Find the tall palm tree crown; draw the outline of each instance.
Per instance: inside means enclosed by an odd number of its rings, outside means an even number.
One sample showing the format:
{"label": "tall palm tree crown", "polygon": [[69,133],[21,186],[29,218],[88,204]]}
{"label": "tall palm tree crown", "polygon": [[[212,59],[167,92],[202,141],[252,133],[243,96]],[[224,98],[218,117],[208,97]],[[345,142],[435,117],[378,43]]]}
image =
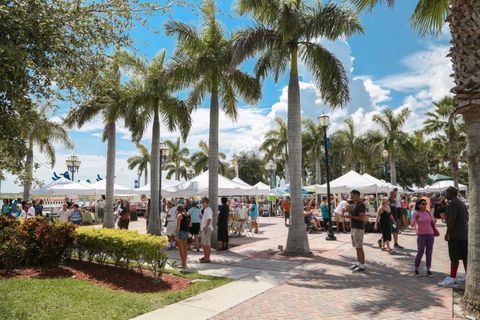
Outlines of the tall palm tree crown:
{"label": "tall palm tree crown", "polygon": [[350,170],[358,170],[357,165],[360,159],[360,155],[362,151],[360,142],[356,132],[355,124],[352,117],[349,117],[343,121],[347,128],[345,128],[336,132],[336,137],[338,141],[342,147],[343,158],[347,165],[350,165]]}
{"label": "tall palm tree crown", "polygon": [[[278,158],[283,159],[282,163],[288,163],[288,135],[287,124],[281,117],[277,117],[273,120],[277,127],[269,130],[265,135],[264,140],[259,149],[267,153],[267,158],[271,159]],[[287,184],[289,181],[288,166],[285,166],[285,178]]]}
{"label": "tall palm tree crown", "polygon": [[190,162],[188,157],[190,153],[188,148],[180,146],[182,145],[179,137],[175,142],[168,140],[164,141],[169,149],[169,155],[167,158],[164,168],[167,172],[167,178],[170,179],[174,174],[175,180],[179,181],[181,177],[187,179],[187,167],[189,166]]}
{"label": "tall palm tree crown", "polygon": [[136,147],[139,152],[139,154],[131,157],[127,159],[128,167],[128,169],[132,170],[136,168],[139,172],[141,176],[143,173],[145,178],[144,182],[145,186],[148,182],[148,167],[150,163],[151,158],[150,153],[146,146],[140,143],[136,143]]}
{"label": "tall palm tree crown", "polygon": [[[194,170],[197,175],[208,170],[209,160],[209,149],[208,145],[205,141],[201,140],[198,144],[200,150],[192,154],[190,161],[192,166]],[[225,162],[226,158],[225,154],[221,152],[218,153],[219,159],[219,170],[220,174],[225,175],[229,165]]]}
{"label": "tall palm tree crown", "polygon": [[404,108],[396,112],[390,109],[386,109],[383,111],[383,115],[379,114],[373,115],[372,120],[378,124],[383,130],[385,134],[384,138],[383,143],[387,150],[389,154],[390,166],[390,177],[391,183],[395,185],[397,184],[397,180],[395,162],[395,150],[397,145],[401,145],[401,142],[404,141],[405,134],[402,130],[402,128],[406,123],[411,113],[410,108]]}
{"label": "tall palm tree crown", "polygon": [[233,61],[233,43],[231,39],[225,37],[225,31],[216,18],[216,8],[213,0],[204,0],[201,6],[203,17],[202,29],[198,30],[182,22],[176,21],[171,21],[165,24],[166,33],[177,38],[177,45],[171,68],[179,88],[185,88],[190,87],[188,101],[191,106],[197,106],[210,94],[209,154],[209,190],[210,206],[213,211],[213,224],[215,227],[218,213],[218,159],[219,109],[220,105],[227,116],[235,120],[238,114],[237,107],[238,97],[249,104],[254,104],[261,98],[261,86],[256,79],[240,71],[237,67],[241,60]]}
{"label": "tall palm tree crown", "polygon": [[240,15],[250,14],[255,20],[255,26],[239,32],[236,37],[234,63],[260,54],[255,67],[256,77],[263,78],[272,73],[276,82],[286,70],[290,62],[290,76],[288,90],[288,142],[291,203],[291,219],[286,248],[286,253],[303,255],[310,254],[307,235],[303,224],[303,204],[301,196],[302,158],[301,110],[298,71],[298,59],[302,61],[313,75],[314,80],[324,101],[333,107],[344,106],[349,99],[348,80],[341,62],[330,52],[322,46],[319,39],[335,40],[341,37],[347,37],[355,33],[364,31],[356,14],[350,10],[333,4],[322,4],[317,2],[312,6],[308,6],[301,0],[281,0],[277,1],[259,0],[236,0],[236,8]]}
{"label": "tall palm tree crown", "polygon": [[151,197],[148,234],[161,234],[160,218],[160,116],[169,131],[179,130],[185,140],[191,127],[191,108],[181,100],[173,96],[175,89],[172,80],[173,73],[165,67],[164,63],[166,54],[165,50],[161,50],[150,63],[142,58],[127,52],[121,52],[119,60],[127,72],[129,79],[126,85],[131,97],[128,103],[128,110],[126,124],[132,132],[132,136],[135,141],[139,141],[143,135],[148,125],[152,122],[152,130],[150,190]]}
{"label": "tall palm tree crown", "polygon": [[120,69],[118,62],[118,52],[116,52],[107,65],[99,72],[98,76],[91,85],[91,91],[89,99],[82,104],[71,109],[65,119],[65,123],[70,127],[76,126],[80,127],[100,115],[105,125],[102,137],[103,142],[107,141],[106,180],[106,202],[105,207],[106,209],[103,224],[105,228],[114,228],[113,204],[115,171],[116,133],[116,122],[125,117],[126,103],[128,99],[128,93],[124,86],[121,82]]}

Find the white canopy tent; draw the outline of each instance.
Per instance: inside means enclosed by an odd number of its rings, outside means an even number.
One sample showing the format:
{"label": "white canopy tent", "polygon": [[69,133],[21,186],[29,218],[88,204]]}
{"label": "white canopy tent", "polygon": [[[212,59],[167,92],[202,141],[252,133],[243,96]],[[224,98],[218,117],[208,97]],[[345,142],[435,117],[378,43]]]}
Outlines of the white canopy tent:
{"label": "white canopy tent", "polygon": [[63,195],[67,196],[82,195],[88,195],[93,193],[94,189],[88,186],[78,183],[72,181],[63,177],[59,179],[54,181],[41,188],[34,189],[30,192],[34,195]]}
{"label": "white canopy tent", "polygon": [[[363,193],[380,193],[387,192],[384,186],[380,184],[370,180],[356,172],[352,170],[344,175],[330,182],[330,193],[348,193],[355,189]],[[327,184],[323,184],[315,188],[317,194],[327,194]]]}
{"label": "white canopy tent", "polygon": [[[162,191],[180,184],[180,181],[175,180],[163,179],[162,180]],[[140,188],[134,189],[133,190],[134,193],[139,194],[145,194],[150,195],[150,185],[149,183],[144,186]]]}
{"label": "white canopy tent", "polygon": [[259,195],[264,195],[266,196],[271,194],[270,187],[262,182],[259,182],[253,186],[256,188],[256,195],[261,196]]}
{"label": "white canopy tent", "polygon": [[232,181],[246,186],[251,187],[252,187],[251,185],[245,182],[241,179],[238,177],[236,177],[232,179]]}
{"label": "white canopy tent", "polygon": [[394,187],[389,183],[372,176],[370,174],[366,173],[365,172],[362,176],[367,179],[377,184],[377,185],[383,190],[378,192],[380,193],[387,193],[391,191]]}
{"label": "white canopy tent", "polygon": [[[429,186],[426,186],[425,189],[428,192],[440,192],[445,191],[448,187],[453,186],[454,186],[454,184],[453,180],[446,180],[444,181],[439,181]],[[465,185],[461,184],[459,184],[459,190],[462,191],[467,191],[467,187]]]}
{"label": "white canopy tent", "polygon": [[[91,194],[104,194],[106,191],[106,179],[104,179],[91,184],[94,192],[89,193]],[[128,194],[132,194],[133,190],[129,188],[116,184],[114,184],[114,193],[115,195]]]}
{"label": "white canopy tent", "polygon": [[[193,196],[208,195],[209,177],[208,171],[206,171],[201,174],[188,181],[179,184],[173,187],[165,189],[162,194],[162,196],[171,197],[186,197]],[[218,175],[218,196],[251,195],[255,195],[256,188],[243,185],[235,182],[221,175]]]}

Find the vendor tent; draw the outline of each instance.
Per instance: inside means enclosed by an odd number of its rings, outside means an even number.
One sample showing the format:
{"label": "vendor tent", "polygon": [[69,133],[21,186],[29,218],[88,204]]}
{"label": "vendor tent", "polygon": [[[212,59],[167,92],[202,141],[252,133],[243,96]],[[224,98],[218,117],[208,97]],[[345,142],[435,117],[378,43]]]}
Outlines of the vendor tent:
{"label": "vendor tent", "polygon": [[253,186],[256,188],[256,195],[268,195],[272,192],[270,192],[270,187],[262,182],[259,182]]}
{"label": "vendor tent", "polygon": [[[445,191],[448,187],[453,186],[454,186],[454,184],[453,180],[446,180],[444,181],[439,181],[429,186],[426,186],[425,188],[427,192],[440,192]],[[459,184],[459,190],[462,191],[467,191],[467,187],[464,185],[463,184]]]}
{"label": "vendor tent", "polygon": [[377,184],[382,191],[377,192],[380,193],[387,193],[393,189],[392,185],[387,182],[384,181],[370,175],[371,174],[365,173],[362,176],[368,180],[369,180]]}
{"label": "vendor tent", "polygon": [[[171,197],[184,197],[195,196],[208,195],[209,181],[208,171],[207,171],[188,181],[179,184],[173,187],[165,189],[162,194],[162,196]],[[251,195],[256,195],[256,187],[247,186],[237,183],[221,175],[218,175],[218,196]]]}
{"label": "vendor tent", "polygon": [[94,191],[94,189],[88,186],[78,183],[72,181],[62,177],[60,179],[53,181],[45,186],[37,189],[33,189],[31,193],[34,195],[63,195],[67,196],[82,195],[92,194]]}
{"label": "vendor tent", "polygon": [[[95,192],[91,192],[92,195],[93,193],[100,194],[104,194],[106,191],[106,179],[104,179],[94,183],[91,185]],[[123,194],[132,194],[133,190],[129,188],[116,184],[114,184],[114,194],[118,195]]]}
{"label": "vendor tent", "polygon": [[[378,183],[370,180],[356,172],[352,170],[344,175],[330,182],[330,193],[348,193],[355,189],[363,193],[379,193],[386,192],[385,186],[381,185]],[[316,193],[321,194],[327,194],[327,183],[316,187]]]}
{"label": "vendor tent", "polygon": [[[162,191],[180,184],[180,181],[175,180],[163,179],[162,180]],[[134,189],[134,193],[139,194],[145,194],[150,195],[150,184],[146,184],[146,185],[140,188]]]}
{"label": "vendor tent", "polygon": [[251,187],[252,187],[251,185],[245,182],[241,179],[238,177],[236,177],[232,179],[232,181],[246,186]]}

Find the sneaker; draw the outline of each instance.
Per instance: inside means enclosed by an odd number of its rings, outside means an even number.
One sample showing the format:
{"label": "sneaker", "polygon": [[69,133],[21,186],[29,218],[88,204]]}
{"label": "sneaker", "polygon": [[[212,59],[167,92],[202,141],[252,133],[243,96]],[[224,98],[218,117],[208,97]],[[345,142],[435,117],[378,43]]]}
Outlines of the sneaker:
{"label": "sneaker", "polygon": [[404,247],[399,245],[398,243],[394,245],[395,248],[400,249],[404,249]]}
{"label": "sneaker", "polygon": [[419,276],[419,271],[414,271],[414,275],[416,276]]}
{"label": "sneaker", "polygon": [[349,269],[353,270],[359,266],[356,264],[354,264],[350,266]]}
{"label": "sneaker", "polygon": [[438,283],[439,286],[444,287],[451,287],[456,286],[456,280],[453,278],[449,276],[447,276],[442,282]]}
{"label": "sneaker", "polygon": [[427,271],[426,275],[428,276],[426,277],[433,278],[433,273],[431,271]]}
{"label": "sneaker", "polygon": [[366,270],[365,267],[361,267],[357,266],[357,267],[353,269],[353,272],[364,272]]}

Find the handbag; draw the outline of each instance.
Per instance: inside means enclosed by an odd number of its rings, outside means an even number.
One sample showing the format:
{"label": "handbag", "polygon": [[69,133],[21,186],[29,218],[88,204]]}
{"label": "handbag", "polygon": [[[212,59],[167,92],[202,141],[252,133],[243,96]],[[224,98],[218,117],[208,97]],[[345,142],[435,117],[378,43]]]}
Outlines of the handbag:
{"label": "handbag", "polygon": [[436,226],[435,227],[435,222],[431,216],[431,225],[433,230],[434,236],[435,237],[439,237],[440,235],[440,233]]}

